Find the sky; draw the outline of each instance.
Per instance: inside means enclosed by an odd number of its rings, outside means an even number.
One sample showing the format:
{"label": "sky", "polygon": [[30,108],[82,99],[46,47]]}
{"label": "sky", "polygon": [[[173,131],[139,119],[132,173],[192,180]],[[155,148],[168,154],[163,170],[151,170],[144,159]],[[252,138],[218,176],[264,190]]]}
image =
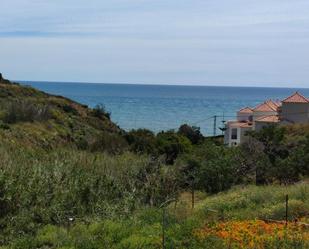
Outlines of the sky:
{"label": "sky", "polygon": [[117,83],[133,83],[156,84],[254,86],[287,87],[309,87],[309,0],[150,0],[52,0],[1,0],[0,31],[0,70],[6,78],[17,80]]}

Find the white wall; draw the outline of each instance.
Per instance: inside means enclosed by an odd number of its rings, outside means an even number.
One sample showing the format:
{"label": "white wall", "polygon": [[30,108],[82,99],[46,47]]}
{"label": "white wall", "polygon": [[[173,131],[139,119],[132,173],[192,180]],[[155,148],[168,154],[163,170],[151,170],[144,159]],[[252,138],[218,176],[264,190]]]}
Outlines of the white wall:
{"label": "white wall", "polygon": [[[252,127],[243,127],[245,128],[239,127],[227,127],[224,138],[225,144],[229,146],[230,147],[241,144],[241,143],[245,142],[248,138],[246,135],[247,132],[252,130]],[[231,137],[232,133],[232,129],[237,129],[237,139],[232,139]]]}

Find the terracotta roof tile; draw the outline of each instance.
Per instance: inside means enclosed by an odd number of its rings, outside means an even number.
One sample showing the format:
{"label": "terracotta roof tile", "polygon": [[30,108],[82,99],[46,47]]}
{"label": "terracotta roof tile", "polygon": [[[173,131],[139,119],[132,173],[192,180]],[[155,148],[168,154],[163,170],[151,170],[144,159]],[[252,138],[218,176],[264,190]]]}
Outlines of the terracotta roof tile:
{"label": "terracotta roof tile", "polygon": [[241,113],[251,113],[254,111],[249,107],[244,107],[246,108],[243,108],[237,112]]}
{"label": "terracotta roof tile", "polygon": [[286,103],[309,103],[309,99],[308,99],[299,93],[297,92],[294,93],[294,94],[288,97],[281,102]]}
{"label": "terracotta roof tile", "polygon": [[263,103],[254,108],[253,111],[268,112],[273,112],[277,111],[278,106],[276,105],[271,101],[267,101]]}
{"label": "terracotta roof tile", "polygon": [[271,100],[267,100],[266,102],[272,109],[277,110],[279,106],[278,103],[274,102],[276,101]]}
{"label": "terracotta roof tile", "polygon": [[279,119],[277,115],[271,115],[269,116],[263,116],[255,120],[257,122],[266,122],[275,123],[279,122]]}

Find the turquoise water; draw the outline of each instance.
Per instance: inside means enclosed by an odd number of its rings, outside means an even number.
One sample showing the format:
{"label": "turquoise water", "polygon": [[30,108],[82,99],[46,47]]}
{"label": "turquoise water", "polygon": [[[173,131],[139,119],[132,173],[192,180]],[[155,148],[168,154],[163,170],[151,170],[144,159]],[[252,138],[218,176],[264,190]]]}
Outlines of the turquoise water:
{"label": "turquoise water", "polygon": [[135,128],[147,128],[157,132],[162,130],[175,129],[184,123],[199,126],[204,135],[213,135],[214,120],[212,116],[217,115],[216,130],[217,135],[222,133],[218,128],[222,125],[222,120],[229,120],[235,118],[235,112],[241,108],[247,106],[254,106],[268,99],[282,99],[290,95],[297,90],[301,92],[305,96],[309,97],[309,89],[270,88],[226,87],[194,86],[138,85],[120,84],[100,84],[45,82],[23,82],[23,83],[53,94],[65,96],[92,107],[100,103],[104,104],[107,110],[111,112],[112,120],[125,130],[129,130]]}

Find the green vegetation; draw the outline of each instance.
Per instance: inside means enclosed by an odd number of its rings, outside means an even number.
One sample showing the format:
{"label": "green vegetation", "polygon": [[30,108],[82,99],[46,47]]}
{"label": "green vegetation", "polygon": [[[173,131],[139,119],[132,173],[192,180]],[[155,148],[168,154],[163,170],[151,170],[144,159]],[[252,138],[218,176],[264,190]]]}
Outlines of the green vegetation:
{"label": "green vegetation", "polygon": [[[308,222],[309,212],[308,179],[309,173],[309,126],[268,127],[257,133],[251,133],[247,143],[235,148],[226,148],[219,138],[204,138],[198,128],[183,124],[177,131],[163,131],[157,134],[145,129],[141,129],[125,132],[111,121],[111,115],[102,104],[92,109],[63,97],[50,95],[32,88],[9,82],[0,76],[0,248],[86,248],[161,248],[162,220],[160,204],[172,198],[176,201],[169,205],[166,226],[167,248],[238,248],[242,247],[227,247],[225,239],[206,235],[210,231],[203,227],[227,221],[238,220],[272,219],[281,220],[285,217],[284,197],[288,193],[290,197],[289,220],[302,219]],[[295,243],[288,238],[271,241],[281,246],[276,248],[308,248],[304,237]]]}
{"label": "green vegetation", "polygon": [[[216,196],[204,197],[199,193],[198,205],[194,211],[190,208],[188,197],[185,193],[180,197],[177,205],[171,204],[168,209],[166,232],[166,248],[175,248],[203,249],[214,248],[230,248],[220,239],[212,237],[201,240],[194,232],[205,224],[215,224],[223,220],[236,219],[243,221],[253,220],[257,217],[262,218],[272,218],[283,219],[285,214],[284,203],[284,194],[289,193],[291,204],[291,218],[298,217],[308,214],[309,200],[308,184],[303,183],[288,187],[273,186],[259,187],[238,187]],[[9,248],[76,248],[87,249],[112,248],[117,249],[138,248],[161,249],[161,211],[153,208],[138,209],[127,217],[108,217],[96,219],[82,219],[78,218],[61,226],[53,224],[42,225],[34,235],[27,235],[16,237]],[[296,244],[289,240],[274,240],[278,247],[264,247],[268,248],[308,248],[308,241],[306,236]],[[232,248],[243,248],[236,246]]]}

